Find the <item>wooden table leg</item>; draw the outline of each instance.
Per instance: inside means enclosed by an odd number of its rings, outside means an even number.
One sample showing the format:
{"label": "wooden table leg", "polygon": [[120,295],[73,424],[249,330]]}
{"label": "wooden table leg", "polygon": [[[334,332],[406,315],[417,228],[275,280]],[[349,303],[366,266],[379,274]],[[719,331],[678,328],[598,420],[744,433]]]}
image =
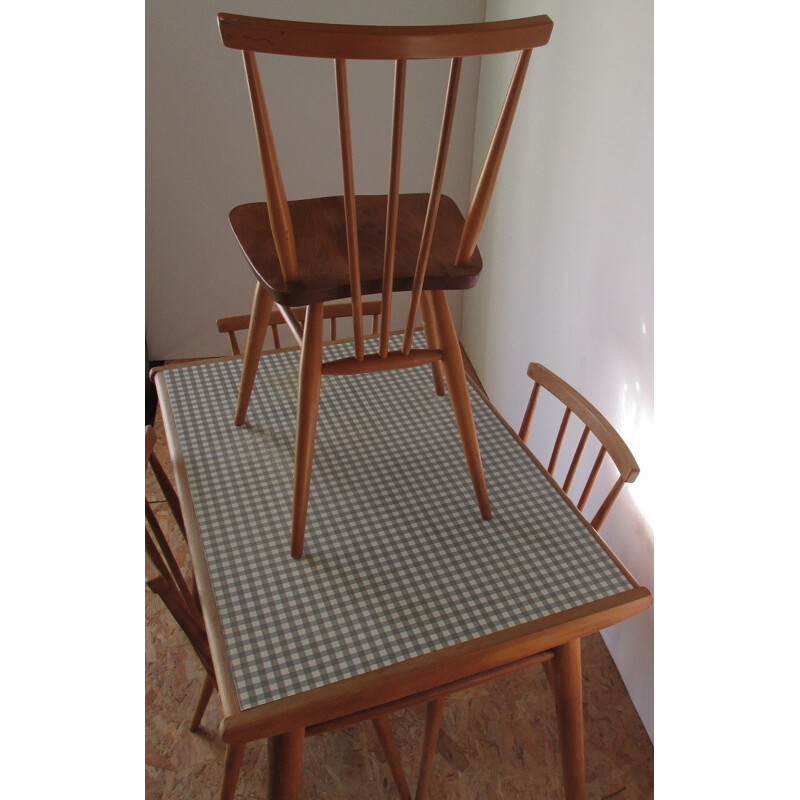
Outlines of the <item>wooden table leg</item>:
{"label": "wooden table leg", "polygon": [[380,741],[390,769],[396,784],[401,800],[411,800],[411,796],[399,751],[393,736],[389,720],[387,715],[380,715],[372,720],[375,729]]}
{"label": "wooden table leg", "polygon": [[446,697],[439,697],[427,703],[425,727],[419,775],[415,796],[415,800],[424,800],[429,786],[438,739],[442,721],[442,718]]}
{"label": "wooden table leg", "polygon": [[575,639],[555,649],[553,658],[547,671],[553,689],[559,728],[559,734],[565,795],[568,800],[585,800],[585,776],[581,654],[581,639]]}
{"label": "wooden table leg", "polygon": [[301,728],[269,739],[269,800],[295,800],[299,795],[301,775],[303,746],[306,730]]}
{"label": "wooden table leg", "polygon": [[245,748],[245,744],[229,744],[226,749],[223,778],[219,796],[221,800],[233,800],[241,768]]}

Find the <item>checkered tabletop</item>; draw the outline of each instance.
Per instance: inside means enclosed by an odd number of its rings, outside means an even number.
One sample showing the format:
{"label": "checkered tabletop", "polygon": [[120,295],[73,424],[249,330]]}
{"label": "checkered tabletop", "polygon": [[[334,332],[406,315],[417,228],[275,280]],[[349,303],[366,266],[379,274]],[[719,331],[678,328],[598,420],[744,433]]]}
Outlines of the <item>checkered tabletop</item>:
{"label": "checkered tabletop", "polygon": [[[233,421],[242,361],[230,360],[167,370],[164,375],[241,710],[246,709],[399,662],[628,590],[631,585],[476,392],[469,390],[494,518],[481,521],[449,399],[435,395],[429,366],[354,376],[323,376],[303,558],[289,556],[298,360],[296,350],[262,357],[245,425],[237,429]],[[325,347],[326,361],[352,354],[351,343]]]}

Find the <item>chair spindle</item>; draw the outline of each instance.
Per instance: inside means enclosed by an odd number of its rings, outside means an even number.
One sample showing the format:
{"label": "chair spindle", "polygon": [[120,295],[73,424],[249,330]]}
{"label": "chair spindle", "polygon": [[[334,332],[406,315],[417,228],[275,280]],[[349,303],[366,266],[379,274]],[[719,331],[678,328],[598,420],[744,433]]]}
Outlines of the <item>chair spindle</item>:
{"label": "chair spindle", "polygon": [[561,448],[571,415],[572,413],[568,406],[565,410],[552,452],[548,468],[548,472],[552,475],[556,467]]}
{"label": "chair spindle", "polygon": [[418,309],[431,248],[442,188],[453,123],[462,64],[462,58],[453,58],[451,64],[432,184],[422,233],[419,252],[413,280],[411,296],[403,342],[402,352],[406,355],[410,352],[416,315]]}
{"label": "chair spindle", "polygon": [[175,520],[185,541],[186,539],[186,530],[178,496],[158,458],[153,454],[150,458],[149,463],[154,475]]}
{"label": "chair spindle", "polygon": [[344,208],[353,318],[355,357],[357,361],[362,361],[364,357],[363,324],[357,227],[352,154],[346,63],[345,59],[335,59],[335,67],[340,137],[341,143],[344,198]]}
{"label": "chair spindle", "polygon": [[528,438],[533,417],[540,390],[540,384],[535,381],[523,418],[518,434],[522,441],[526,442]]}
{"label": "chair spindle", "polygon": [[590,431],[589,426],[584,426],[584,430],[579,441],[562,488],[565,493],[569,491],[588,438]]}
{"label": "chair spindle", "polygon": [[512,79],[470,206],[468,210],[455,263],[460,266],[468,264],[474,253],[479,235],[485,219],[514,116],[532,51],[528,49],[521,52]]}
{"label": "chair spindle", "polygon": [[397,60],[395,68],[394,97],[391,148],[389,191],[387,202],[387,214],[382,297],[382,306],[384,314],[381,324],[379,351],[382,358],[387,358],[391,319],[391,303],[393,292],[393,285],[399,200],[401,155],[406,75],[406,60]]}
{"label": "chair spindle", "polygon": [[598,509],[594,517],[590,523],[595,530],[599,530],[612,506],[626,481],[623,476],[620,476],[615,483],[603,502]]}
{"label": "chair spindle", "polygon": [[591,492],[600,469],[601,464],[606,453],[606,448],[601,446],[594,464],[578,503],[577,506],[580,511],[583,511],[585,505]]}
{"label": "chair spindle", "polygon": [[243,55],[261,159],[271,229],[283,276],[286,281],[297,280],[299,276],[293,229],[288,204],[266,106],[260,77],[254,52],[245,50]]}
{"label": "chair spindle", "polygon": [[177,588],[178,592],[186,603],[191,605],[195,603],[195,598],[184,577],[164,536],[163,531],[149,505],[146,502],[146,520],[152,536],[146,531],[146,553],[161,574],[165,576],[169,575]]}

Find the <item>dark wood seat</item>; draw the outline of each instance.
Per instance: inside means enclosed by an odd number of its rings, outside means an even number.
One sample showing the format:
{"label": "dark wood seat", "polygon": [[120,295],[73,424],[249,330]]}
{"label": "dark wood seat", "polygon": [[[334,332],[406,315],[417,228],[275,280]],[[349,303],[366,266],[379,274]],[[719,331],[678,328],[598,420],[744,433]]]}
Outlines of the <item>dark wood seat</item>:
{"label": "dark wood seat", "polygon": [[[459,25],[404,27],[340,25],[286,21],[220,13],[218,19],[223,45],[242,51],[265,187],[266,202],[238,206],[229,214],[234,233],[257,278],[234,424],[243,425],[273,305],[277,305],[302,345],[299,380],[291,553],[296,559],[302,555],[322,375],[353,374],[431,364],[443,370],[480,516],[489,520],[491,512],[460,348],[443,290],[474,286],[482,265],[476,244],[484,223],[533,49],[547,44],[554,24],[546,15],[515,20]],[[343,195],[291,201],[286,195],[257,60],[258,54],[330,59],[336,92]],[[466,57],[514,53],[518,55],[505,100],[466,214],[462,216],[454,202],[442,193],[463,62]],[[395,65],[386,196],[356,196],[355,189],[347,67],[349,60],[391,60]],[[400,194],[408,60],[449,59],[450,67],[429,194]],[[323,303],[349,297],[352,304],[354,356],[322,364]],[[365,354],[362,294],[380,293],[382,308],[379,352]],[[394,291],[411,293],[401,347],[388,351]],[[427,347],[412,349],[414,320],[421,309]],[[304,305],[308,307],[302,325],[290,309]]]}
{"label": "dark wood seat", "polygon": [[[297,257],[298,279],[289,282],[283,276],[279,258],[273,242],[266,203],[250,203],[234,207],[229,216],[234,234],[255,275],[275,302],[285,307],[306,306],[316,303],[351,297],[349,266],[346,245],[346,224],[343,196],[290,201],[288,205],[293,225]],[[464,290],[476,285],[481,268],[481,260],[477,247],[467,265],[456,266],[455,259],[464,225],[464,218],[453,200],[442,195],[422,290]],[[387,196],[355,196],[362,295],[377,294],[382,292],[386,231]],[[392,291],[412,291],[428,201],[428,194],[399,195],[398,223]]]}

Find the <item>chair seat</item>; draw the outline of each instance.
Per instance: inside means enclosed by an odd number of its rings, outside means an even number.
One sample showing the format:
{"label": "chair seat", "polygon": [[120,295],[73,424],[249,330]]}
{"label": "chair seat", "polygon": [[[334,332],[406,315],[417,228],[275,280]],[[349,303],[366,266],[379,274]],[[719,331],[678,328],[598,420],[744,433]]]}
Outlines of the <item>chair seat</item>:
{"label": "chair seat", "polygon": [[[343,197],[330,197],[290,201],[288,205],[293,224],[300,280],[291,283],[284,280],[271,234],[266,203],[250,203],[235,207],[229,214],[232,229],[255,275],[275,301],[284,306],[299,306],[351,297]],[[424,285],[424,289],[461,290],[475,286],[482,264],[478,249],[466,267],[457,267],[454,263],[464,223],[463,216],[453,200],[442,195]],[[356,196],[356,202],[362,294],[372,294],[381,292],[384,258],[387,198],[383,195]],[[411,291],[429,194],[407,194],[400,196],[393,290]]]}

